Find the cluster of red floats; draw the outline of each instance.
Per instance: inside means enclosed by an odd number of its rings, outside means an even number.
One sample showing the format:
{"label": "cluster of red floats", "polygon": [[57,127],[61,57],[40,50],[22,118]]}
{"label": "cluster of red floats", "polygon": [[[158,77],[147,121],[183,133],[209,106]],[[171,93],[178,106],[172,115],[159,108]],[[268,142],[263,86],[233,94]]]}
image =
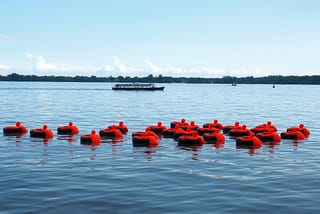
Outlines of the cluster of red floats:
{"label": "cluster of red floats", "polygon": [[[253,128],[249,129],[244,125],[240,125],[240,122],[235,122],[234,125],[228,125],[224,126],[216,120],[211,123],[206,123],[201,127],[196,125],[194,121],[188,123],[185,119],[181,119],[181,121],[172,121],[169,129],[160,122],[156,125],[146,127],[145,131],[137,131],[132,134],[132,141],[134,146],[154,146],[158,145],[158,139],[162,137],[165,138],[172,138],[177,141],[179,146],[200,146],[206,143],[223,144],[225,140],[225,135],[228,135],[235,140],[237,146],[241,146],[258,148],[262,146],[262,142],[279,142],[283,139],[301,140],[305,139],[309,136],[310,132],[302,123],[297,127],[288,128],[286,132],[282,132],[280,135],[277,133],[278,129],[269,120],[267,123],[259,125]],[[84,144],[95,145],[100,144],[101,138],[122,138],[124,134],[127,134],[128,129],[121,120],[118,125],[112,125],[105,129],[100,130],[98,135],[93,129],[89,135],[81,135],[80,142]],[[27,128],[23,126],[17,121],[15,126],[8,126],[3,129],[3,134],[17,136],[25,134],[28,132]],[[30,137],[46,138],[47,139],[53,138],[54,134],[45,124],[42,128],[34,129],[30,131]],[[71,122],[66,126],[59,126],[57,129],[57,135],[75,135],[79,133],[79,129]]]}
{"label": "cluster of red floats", "polygon": [[[99,145],[101,141],[101,137],[108,138],[122,138],[122,136],[128,132],[128,129],[121,120],[118,125],[112,125],[105,129],[100,130],[98,135],[95,130],[92,130],[90,134],[86,135],[81,135],[80,140],[81,144]],[[22,126],[20,122],[16,122],[16,126],[6,126],[3,130],[3,134],[7,136],[20,136],[28,133],[27,127]],[[30,130],[30,137],[41,138],[46,139],[50,139],[54,137],[52,130],[48,129],[48,127],[45,123],[42,128],[34,129]],[[73,125],[73,122],[70,121],[67,126],[59,126],[57,129],[57,135],[67,135],[72,136],[78,134],[79,130],[77,126]]]}
{"label": "cluster of red floats", "polygon": [[158,145],[158,137],[168,138],[172,138],[177,141],[179,146],[200,146],[206,143],[223,144],[225,140],[225,134],[236,140],[236,145],[240,147],[246,147],[259,148],[264,144],[261,142],[279,142],[283,139],[302,140],[307,138],[311,132],[301,124],[297,127],[288,128],[286,132],[282,132],[280,135],[277,133],[278,129],[269,120],[267,123],[259,125],[249,130],[246,125],[240,125],[239,121],[232,125],[228,125],[224,126],[216,120],[211,123],[206,123],[201,127],[196,125],[194,121],[188,123],[185,119],[181,119],[181,121],[174,121],[170,123],[170,128],[164,127],[160,121],[156,126],[148,126],[145,132],[138,131],[132,134],[132,141],[134,146],[147,146]]}

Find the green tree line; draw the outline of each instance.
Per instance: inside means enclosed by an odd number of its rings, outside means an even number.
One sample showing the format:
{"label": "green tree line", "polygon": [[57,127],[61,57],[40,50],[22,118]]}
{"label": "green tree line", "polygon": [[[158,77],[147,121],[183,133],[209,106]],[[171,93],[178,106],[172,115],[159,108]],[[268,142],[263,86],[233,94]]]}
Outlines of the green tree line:
{"label": "green tree line", "polygon": [[251,76],[245,77],[239,77],[225,76],[221,78],[212,78],[190,77],[177,77],[165,76],[161,75],[157,76],[149,75],[145,77],[139,77],[121,76],[115,77],[111,76],[107,77],[85,76],[76,76],[72,77],[68,76],[47,76],[27,75],[23,75],[14,73],[4,76],[0,75],[0,81],[39,81],[46,82],[44,81],[53,82],[129,82],[152,83],[194,83],[217,84],[230,84],[234,83],[241,84],[305,84],[320,85],[320,75],[307,76],[309,75],[301,76],[287,76],[275,75],[263,77],[255,77]]}

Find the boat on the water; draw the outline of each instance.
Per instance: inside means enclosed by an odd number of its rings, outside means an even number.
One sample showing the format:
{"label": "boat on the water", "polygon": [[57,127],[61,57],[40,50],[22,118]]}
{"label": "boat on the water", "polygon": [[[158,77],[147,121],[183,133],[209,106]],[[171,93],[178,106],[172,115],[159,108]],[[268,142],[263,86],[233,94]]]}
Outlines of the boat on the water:
{"label": "boat on the water", "polygon": [[112,88],[112,90],[142,90],[149,91],[160,90],[164,90],[165,87],[157,87],[152,83],[129,83],[127,84],[115,84]]}

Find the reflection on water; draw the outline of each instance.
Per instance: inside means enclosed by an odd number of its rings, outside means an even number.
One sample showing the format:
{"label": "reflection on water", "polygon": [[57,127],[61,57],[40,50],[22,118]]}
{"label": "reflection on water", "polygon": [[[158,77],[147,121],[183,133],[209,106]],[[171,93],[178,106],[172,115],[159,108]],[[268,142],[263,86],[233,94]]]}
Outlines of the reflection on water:
{"label": "reflection on water", "polygon": [[96,146],[91,146],[92,156],[91,155],[90,160],[95,160],[96,159],[96,155],[95,150],[96,150]]}
{"label": "reflection on water", "polygon": [[70,143],[76,143],[78,140],[73,136],[75,135],[59,135],[57,138],[57,140],[68,141]]}
{"label": "reflection on water", "polygon": [[152,155],[156,153],[156,151],[154,150],[147,150],[143,152],[147,155],[146,158],[147,161],[152,161]]}
{"label": "reflection on water", "polygon": [[42,144],[46,146],[50,143],[49,142],[53,140],[52,138],[30,138],[30,141],[33,142],[41,142],[44,143]]}
{"label": "reflection on water", "polygon": [[117,144],[125,141],[123,139],[122,137],[111,137],[101,136],[101,143],[108,143]]}

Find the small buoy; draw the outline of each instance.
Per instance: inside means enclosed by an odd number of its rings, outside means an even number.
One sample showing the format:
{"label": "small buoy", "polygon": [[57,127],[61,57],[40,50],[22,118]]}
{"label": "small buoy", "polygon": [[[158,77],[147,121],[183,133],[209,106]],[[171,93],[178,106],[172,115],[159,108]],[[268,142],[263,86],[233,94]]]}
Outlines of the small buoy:
{"label": "small buoy", "polygon": [[219,121],[215,119],[213,122],[214,123],[207,123],[203,124],[203,128],[208,128],[211,124],[214,128],[221,129],[219,130],[223,129],[223,125],[222,124],[218,122]]}
{"label": "small buoy", "polygon": [[62,135],[75,135],[79,133],[79,131],[77,127],[78,126],[73,125],[73,123],[74,122],[70,121],[67,126],[59,126],[57,129],[57,134]]}
{"label": "small buoy", "polygon": [[225,138],[223,134],[219,132],[221,131],[218,129],[216,129],[214,133],[205,133],[203,136],[204,140],[208,143],[224,142],[225,140]]}
{"label": "small buoy", "polygon": [[237,120],[234,125],[229,125],[223,126],[222,131],[223,129],[223,133],[228,133],[231,129],[235,129],[239,128],[240,130],[241,127],[239,122]]}
{"label": "small buoy", "polygon": [[178,124],[180,128],[185,129],[187,129],[185,128],[189,125],[183,117],[181,120],[182,121],[174,121],[170,123],[170,127],[173,128],[177,125],[175,124]]}
{"label": "small buoy", "polygon": [[258,133],[269,132],[267,133],[272,132],[277,132],[277,128],[273,125],[272,126],[271,121],[268,121],[266,124],[262,124],[258,125],[255,127],[249,130],[256,134]]}
{"label": "small buoy", "polygon": [[214,127],[214,126],[211,122],[209,125],[203,128],[199,128],[197,131],[199,135],[204,135],[206,133],[215,133],[217,129],[218,130],[221,130],[219,129]]}
{"label": "small buoy", "polygon": [[227,133],[231,136],[249,136],[252,132],[246,128],[246,125],[242,125],[241,128],[234,128],[232,129]]}
{"label": "small buoy", "polygon": [[305,137],[308,137],[310,135],[310,131],[303,125],[305,124],[299,124],[299,126],[297,127],[292,127],[287,129],[287,131],[298,131],[304,134]]}
{"label": "small buoy", "polygon": [[239,137],[236,139],[236,145],[240,147],[256,148],[260,148],[263,145],[260,139],[256,137],[255,137],[253,133],[252,132],[249,136]]}
{"label": "small buoy", "polygon": [[48,126],[45,124],[44,123],[43,128],[34,129],[30,131],[30,137],[45,138],[53,138],[54,134],[53,133],[49,128],[48,130]]}
{"label": "small buoy", "polygon": [[289,131],[283,132],[280,134],[282,139],[298,140],[303,140],[305,139],[305,135],[302,132],[298,131],[294,130],[296,131],[291,130],[293,131]]}
{"label": "small buoy", "polygon": [[187,135],[180,136],[178,139],[178,146],[200,146],[204,144],[205,143],[205,139],[204,141],[203,137],[199,136],[197,132],[195,131],[194,130],[191,136]]}
{"label": "small buoy", "polygon": [[194,131],[191,130],[190,127],[186,130],[183,130],[181,127],[181,130],[176,130],[173,135],[174,140],[179,140],[177,139],[181,136],[191,136]]}
{"label": "small buoy", "polygon": [[3,134],[9,136],[16,136],[26,134],[28,131],[26,127],[22,126],[20,122],[16,122],[16,125],[14,126],[7,126],[4,128],[3,129]]}
{"label": "small buoy", "polygon": [[177,124],[175,128],[170,128],[163,130],[163,137],[166,138],[174,138],[174,134],[175,132],[179,132],[184,131],[184,130],[180,128],[178,124]]}
{"label": "small buoy", "polygon": [[257,133],[256,136],[257,137],[262,141],[273,142],[280,142],[281,140],[281,138],[279,134],[275,132],[270,131],[268,132]]}
{"label": "small buoy", "polygon": [[191,130],[195,131],[199,129],[199,126],[195,124],[195,121],[191,121],[189,127],[190,125]]}
{"label": "small buoy", "polygon": [[[118,125],[114,125],[115,127],[120,130],[123,134],[127,134],[128,130],[128,128],[126,125],[125,126],[123,121],[119,121],[119,124]],[[112,125],[107,128],[111,128],[113,125]]]}
{"label": "small buoy", "polygon": [[123,136],[122,132],[120,131],[121,130],[115,127],[117,126],[113,125],[112,124],[111,128],[104,129],[99,131],[99,135],[105,137],[120,138]]}
{"label": "small buoy", "polygon": [[91,134],[87,135],[81,135],[81,136],[80,140],[81,144],[86,144],[94,146],[98,146],[99,145],[101,141],[100,136],[95,132],[97,131],[93,130],[92,129]]}
{"label": "small buoy", "polygon": [[161,135],[165,129],[167,129],[166,127],[162,125],[162,122],[158,122],[156,126],[148,126],[146,129],[146,131],[152,131],[157,134],[160,134]]}
{"label": "small buoy", "polygon": [[141,131],[137,131],[139,132],[135,132],[132,134],[132,138],[133,146],[138,146],[136,147],[145,146],[157,146],[158,144],[158,138],[156,134],[154,132],[150,131],[143,132]]}
{"label": "small buoy", "polygon": [[278,130],[276,126],[272,124],[272,122],[271,121],[267,121],[267,127],[271,129],[272,130],[274,130],[274,132],[277,132]]}

